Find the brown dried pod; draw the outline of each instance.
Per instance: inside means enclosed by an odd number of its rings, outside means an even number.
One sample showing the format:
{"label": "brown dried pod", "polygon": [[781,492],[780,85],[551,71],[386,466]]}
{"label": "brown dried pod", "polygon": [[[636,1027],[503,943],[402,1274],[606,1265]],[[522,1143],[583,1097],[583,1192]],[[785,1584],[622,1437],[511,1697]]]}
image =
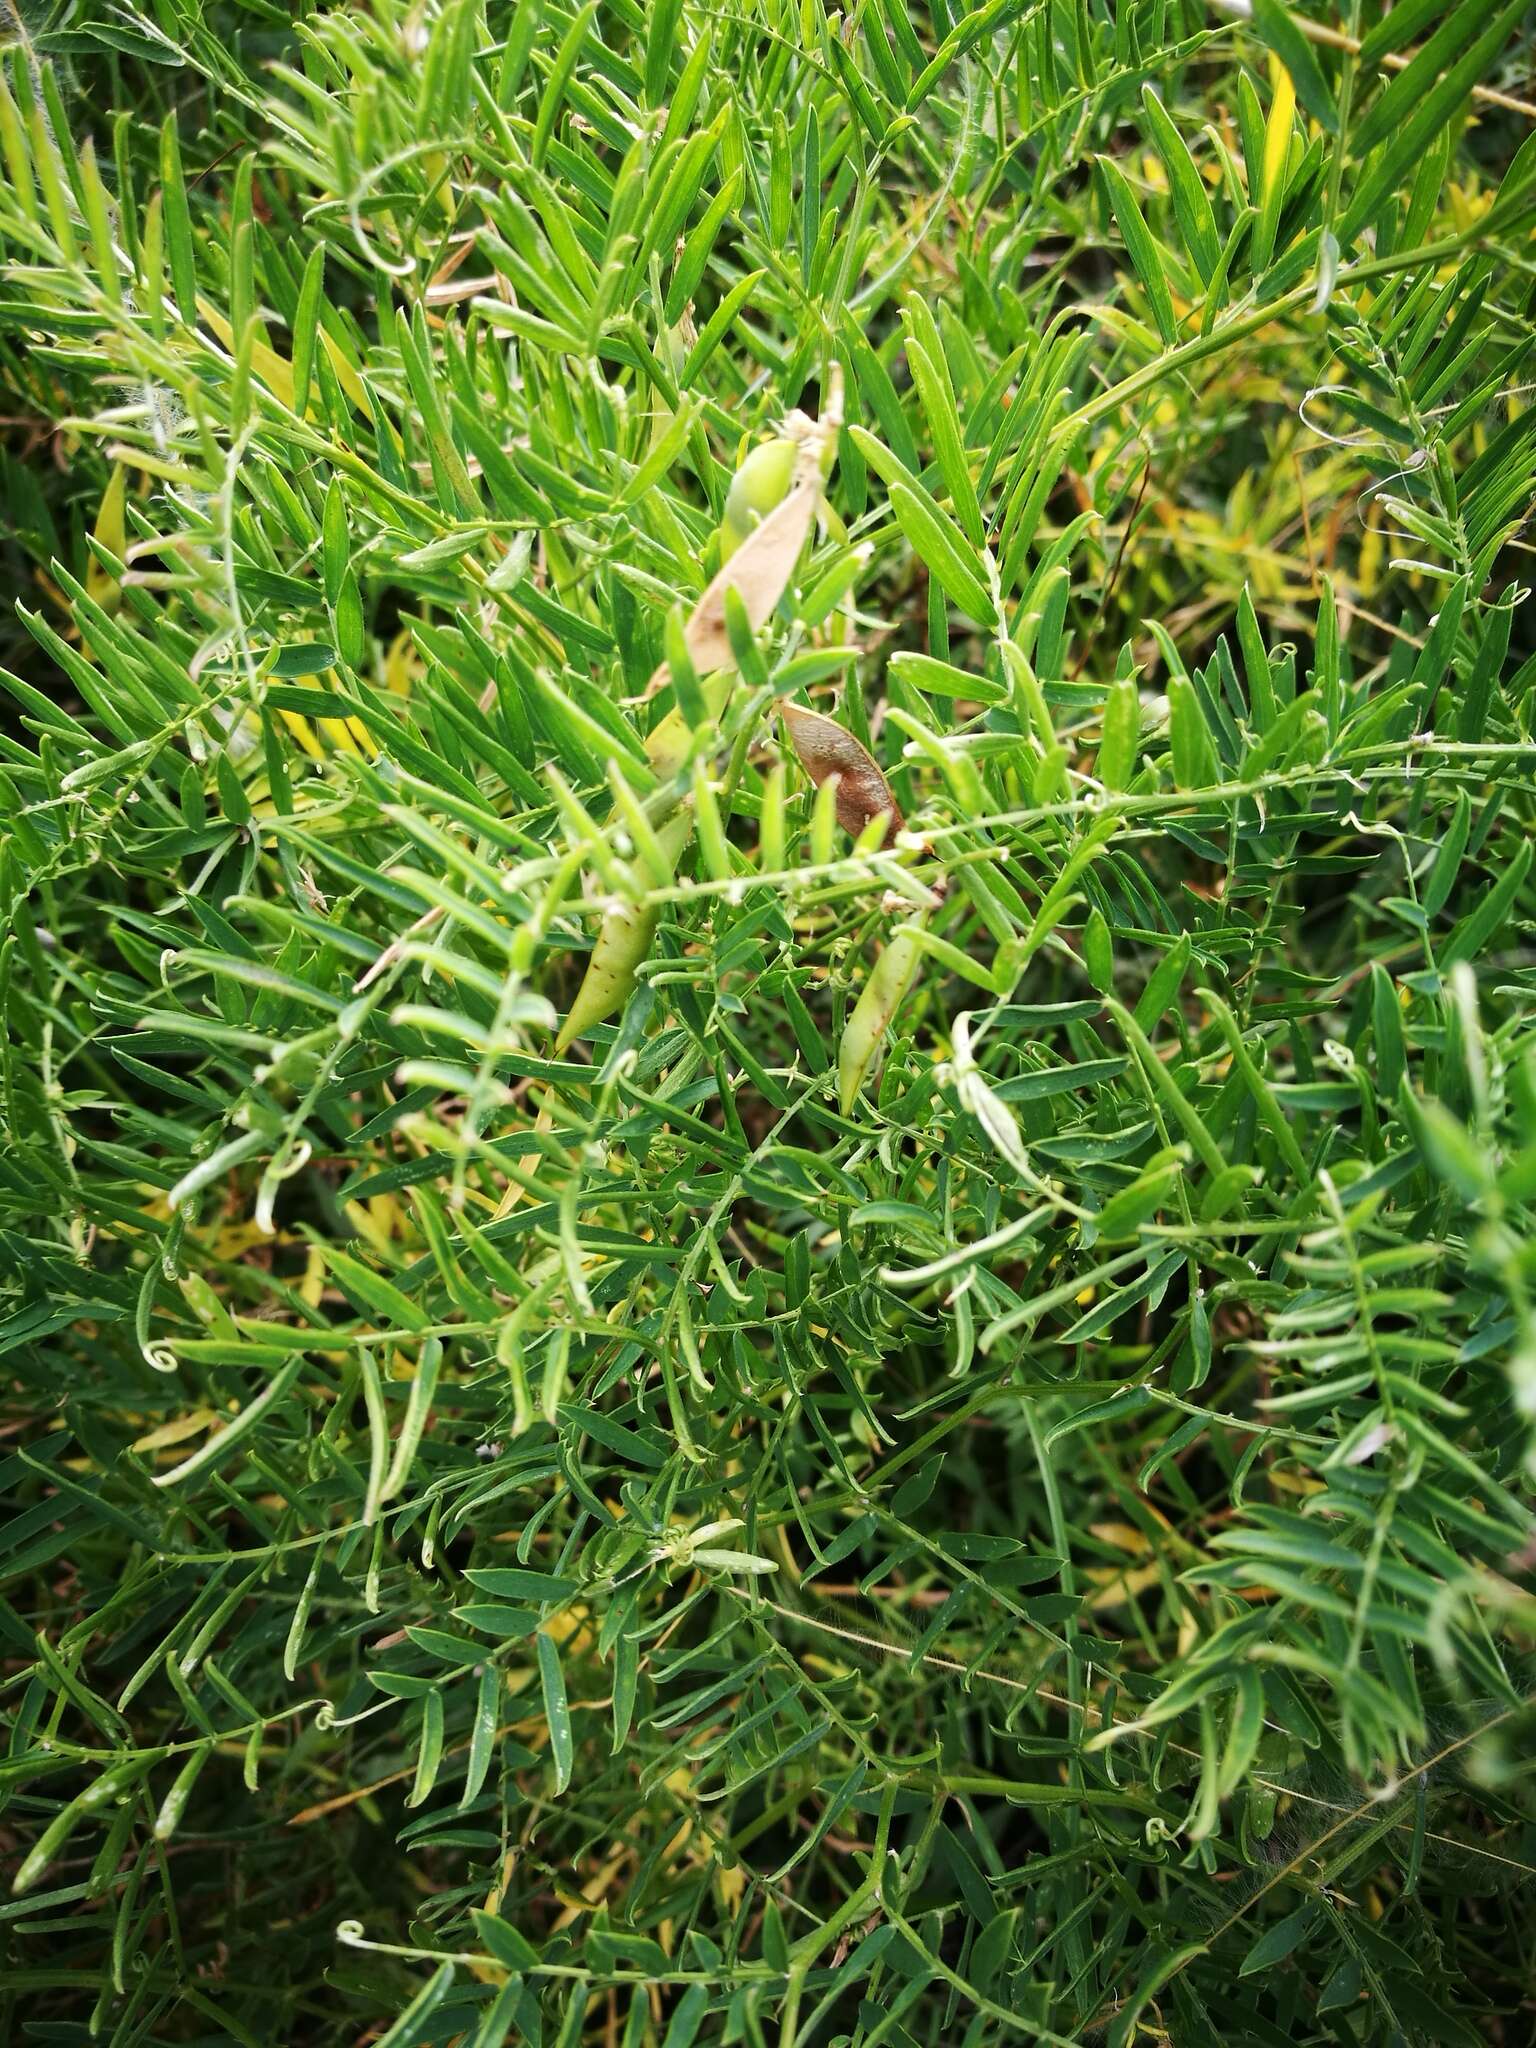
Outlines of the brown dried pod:
{"label": "brown dried pod", "polygon": [[837,821],[856,838],[872,819],[883,814],[887,822],[880,845],[888,845],[902,825],[902,815],[881,768],[858,740],[832,719],[803,707],[785,702],[777,707],[801,765],[818,788],[830,775],[839,777],[836,801]]}

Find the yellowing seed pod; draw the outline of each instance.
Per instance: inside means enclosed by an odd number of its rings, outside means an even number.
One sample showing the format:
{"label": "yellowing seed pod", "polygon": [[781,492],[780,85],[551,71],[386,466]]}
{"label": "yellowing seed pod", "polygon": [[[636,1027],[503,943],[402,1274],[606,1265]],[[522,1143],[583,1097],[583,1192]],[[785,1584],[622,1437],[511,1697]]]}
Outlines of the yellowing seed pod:
{"label": "yellowing seed pod", "polygon": [[[660,779],[670,781],[686,760],[693,742],[693,730],[680,708],[672,708],[646,738],[645,749],[648,761]],[[717,720],[728,696],[734,679],[730,672],[720,671],[702,680],[700,689],[710,721]]]}
{"label": "yellowing seed pod", "polygon": [[[605,914],[582,981],[556,1041],[556,1052],[562,1052],[577,1038],[618,1011],[634,989],[640,965],[647,959],[660,917],[659,905],[616,902]],[[691,807],[683,807],[657,834],[660,850],[670,870],[686,846],[694,825]]]}
{"label": "yellowing seed pod", "polygon": [[876,1053],[912,981],[921,956],[921,947],[912,926],[896,930],[878,958],[848,1019],[839,1044],[838,1059],[839,1105],[844,1115],[849,1114]]}

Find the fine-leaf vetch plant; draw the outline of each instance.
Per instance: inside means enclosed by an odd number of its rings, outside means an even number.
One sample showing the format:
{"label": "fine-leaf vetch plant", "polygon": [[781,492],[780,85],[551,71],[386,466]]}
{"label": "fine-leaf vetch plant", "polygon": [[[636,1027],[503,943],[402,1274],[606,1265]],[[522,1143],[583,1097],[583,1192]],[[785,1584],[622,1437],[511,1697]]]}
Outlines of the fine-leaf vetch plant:
{"label": "fine-leaf vetch plant", "polygon": [[2,0],[0,691],[0,1269],[2,2034],[54,2041],[988,2048],[1010,2043],[1516,2044],[1529,2037],[1536,1409],[1536,641],[1528,599],[1536,470],[1536,139],[1528,0],[864,2],[847,10],[691,0],[380,0],[288,10],[249,0]]}

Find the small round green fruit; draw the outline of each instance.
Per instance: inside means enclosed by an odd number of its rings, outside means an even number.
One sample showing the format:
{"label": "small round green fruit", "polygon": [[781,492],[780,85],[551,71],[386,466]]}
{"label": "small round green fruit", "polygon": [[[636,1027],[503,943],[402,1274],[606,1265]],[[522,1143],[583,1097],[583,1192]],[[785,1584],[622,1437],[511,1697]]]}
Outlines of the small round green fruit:
{"label": "small round green fruit", "polygon": [[754,447],[737,470],[730,487],[721,526],[721,562],[728,559],[762,520],[783,500],[791,485],[799,452],[799,443],[787,437],[779,437]]}

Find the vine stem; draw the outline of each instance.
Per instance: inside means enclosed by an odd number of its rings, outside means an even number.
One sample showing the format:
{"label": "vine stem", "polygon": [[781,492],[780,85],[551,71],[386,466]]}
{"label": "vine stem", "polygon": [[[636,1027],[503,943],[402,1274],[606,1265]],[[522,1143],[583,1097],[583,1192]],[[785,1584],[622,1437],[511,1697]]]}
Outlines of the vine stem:
{"label": "vine stem", "polygon": [[[1357,56],[1362,52],[1362,42],[1346,32],[1310,19],[1300,13],[1291,13],[1292,23],[1310,42]],[[1470,95],[1477,101],[1506,109],[1536,121],[1536,105],[1479,83],[1472,86]],[[1215,11],[1237,20],[1248,21],[1252,18],[1251,0],[1209,0]],[[1383,53],[1376,61],[1381,68],[1399,72],[1406,69],[1419,52],[1405,53],[1396,50]]]}

